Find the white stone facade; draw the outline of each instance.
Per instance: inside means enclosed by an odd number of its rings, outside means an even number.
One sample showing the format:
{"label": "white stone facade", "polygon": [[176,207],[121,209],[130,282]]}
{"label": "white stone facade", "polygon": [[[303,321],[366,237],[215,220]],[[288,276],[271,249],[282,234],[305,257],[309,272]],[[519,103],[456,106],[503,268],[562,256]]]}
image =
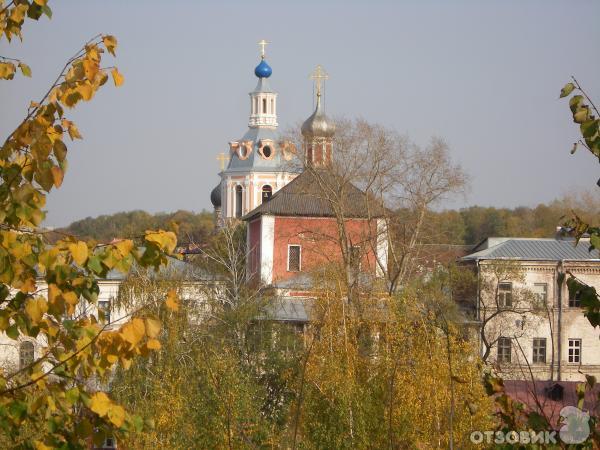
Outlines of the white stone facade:
{"label": "white stone facade", "polygon": [[[592,327],[574,298],[570,297],[566,283],[559,281],[570,273],[600,292],[600,261],[527,261],[521,260],[516,263],[521,273],[513,278],[498,279],[494,266],[500,260],[479,260],[477,266],[479,287],[477,311],[477,317],[484,330],[486,340],[492,344],[488,361],[496,366],[505,379],[529,379],[565,381],[583,381],[587,375],[600,376],[600,329]],[[511,306],[504,305],[504,297],[511,288]],[[487,347],[480,335],[482,356]],[[505,340],[500,342],[499,338],[509,338],[510,344]],[[492,319],[484,323],[492,314],[496,314]]]}

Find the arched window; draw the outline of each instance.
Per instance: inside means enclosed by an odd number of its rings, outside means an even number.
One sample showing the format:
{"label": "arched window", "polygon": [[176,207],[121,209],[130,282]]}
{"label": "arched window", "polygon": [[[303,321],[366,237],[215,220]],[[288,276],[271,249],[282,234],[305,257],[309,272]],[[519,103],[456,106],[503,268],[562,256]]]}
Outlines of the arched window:
{"label": "arched window", "polygon": [[242,186],[238,185],[237,185],[235,189],[235,217],[240,217],[242,216],[243,206],[243,191]]}
{"label": "arched window", "polygon": [[262,194],[261,199],[262,197],[262,202],[268,201],[272,196],[272,187],[269,185],[264,185],[262,188]]}
{"label": "arched window", "polygon": [[267,99],[265,98],[264,97],[262,101],[263,111],[262,111],[265,115],[267,112]]}
{"label": "arched window", "polygon": [[32,342],[28,341],[24,341],[19,344],[19,360],[20,370],[34,362],[34,346]]}

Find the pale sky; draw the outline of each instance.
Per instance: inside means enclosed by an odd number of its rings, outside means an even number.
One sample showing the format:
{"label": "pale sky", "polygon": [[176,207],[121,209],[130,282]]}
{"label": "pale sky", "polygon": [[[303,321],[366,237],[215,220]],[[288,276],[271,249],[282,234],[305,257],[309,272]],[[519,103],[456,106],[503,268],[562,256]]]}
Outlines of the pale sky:
{"label": "pale sky", "polygon": [[120,40],[115,63],[126,78],[122,88],[105,87],[92,102],[80,104],[69,116],[76,122],[85,139],[70,146],[69,170],[61,188],[49,195],[47,225],[60,226],[80,218],[141,208],[150,212],[212,209],[208,193],[218,183],[216,155],[246,131],[249,111],[248,94],[257,82],[252,70],[259,61],[257,40],[268,39],[267,59],[273,70],[271,85],[278,93],[278,117],[281,129],[296,123],[312,114],[312,84],[308,77],[316,64],[322,64],[330,75],[326,97],[328,114],[358,117],[393,128],[423,146],[435,135],[446,139],[454,158],[472,176],[471,193],[450,206],[531,206],[552,200],[571,188],[593,188],[600,173],[598,162],[581,149],[573,157],[568,153],[578,134],[565,101],[557,100],[560,89],[573,73],[600,103],[600,2],[596,1],[306,1],[89,1],[52,0],[53,18],[26,24],[24,44],[9,45],[0,42],[0,55],[23,58],[33,69],[33,77],[0,82],[0,136],[8,134],[25,114],[29,101],[41,97],[67,58],[96,33],[112,33]]}

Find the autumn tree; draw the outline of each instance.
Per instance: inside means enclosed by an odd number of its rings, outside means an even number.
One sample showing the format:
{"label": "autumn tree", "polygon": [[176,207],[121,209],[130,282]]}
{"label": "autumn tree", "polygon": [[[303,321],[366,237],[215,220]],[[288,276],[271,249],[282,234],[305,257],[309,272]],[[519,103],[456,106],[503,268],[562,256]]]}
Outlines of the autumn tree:
{"label": "autumn tree", "polygon": [[[46,196],[61,185],[67,168],[67,137],[74,140],[83,138],[68,112],[75,106],[91,100],[111,76],[116,87],[123,83],[123,77],[116,67],[104,67],[102,63],[105,52],[115,56],[117,39],[109,35],[97,35],[68,60],[46,92],[28,106],[26,115],[0,145],[0,329],[4,343],[17,348],[25,342],[32,343],[34,352],[16,370],[0,370],[0,432],[5,446],[19,448],[87,448],[90,439],[99,444],[108,435],[121,436],[127,432],[142,430],[144,423],[139,417],[131,414],[96,387],[106,381],[116,366],[128,367],[137,355],[146,355],[157,348],[160,324],[155,317],[129,312],[120,328],[108,332],[102,312],[78,313],[81,304],[95,305],[99,291],[98,280],[114,269],[126,272],[134,265],[157,268],[165,263],[176,245],[175,234],[164,231],[146,231],[140,238],[144,246],[138,247],[129,239],[107,244],[82,240],[66,234],[51,246],[39,226],[44,221]],[[22,28],[25,21],[52,15],[46,0],[2,1],[0,5],[0,39],[23,38]],[[30,66],[11,56],[0,56],[0,79],[11,80],[19,68],[24,76],[31,76]]]}
{"label": "autumn tree", "polygon": [[[141,308],[153,315],[158,314],[164,326],[160,336],[161,350],[149,358],[136,361],[129,371],[119,371],[112,385],[114,395],[134,410],[143,408],[144,419],[155,424],[153,429],[131,436],[122,443],[135,449],[159,445],[166,448],[232,448],[273,447],[285,443],[285,430],[301,344],[299,336],[285,325],[272,320],[279,301],[269,292],[247,283],[245,227],[238,222],[232,222],[210,238],[199,254],[192,256],[177,272],[161,273],[159,277],[140,271],[133,274],[122,287],[119,302],[125,302],[125,309]],[[177,314],[170,314],[160,309],[159,299],[171,289],[176,289],[181,300]]]}

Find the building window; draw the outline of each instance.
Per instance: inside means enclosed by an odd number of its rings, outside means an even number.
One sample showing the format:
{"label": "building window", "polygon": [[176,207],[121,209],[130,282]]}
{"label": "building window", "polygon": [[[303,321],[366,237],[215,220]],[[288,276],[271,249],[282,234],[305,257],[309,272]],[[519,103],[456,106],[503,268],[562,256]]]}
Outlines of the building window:
{"label": "building window", "polygon": [[265,158],[269,159],[272,155],[272,150],[270,146],[264,146],[262,149],[262,153],[264,157]]}
{"label": "building window", "polygon": [[574,292],[569,291],[569,307],[580,307],[581,305],[581,290],[578,290]]}
{"label": "building window", "polygon": [[546,338],[533,338],[533,363],[546,363]]}
{"label": "building window", "polygon": [[547,303],[547,287],[548,287],[547,283],[535,283],[534,286],[533,291],[535,295],[538,300],[542,305],[546,305]]}
{"label": "building window", "polygon": [[235,189],[235,217],[239,217],[238,218],[242,216],[243,206],[243,190],[241,186],[237,185]]}
{"label": "building window", "polygon": [[301,246],[297,245],[288,245],[288,271],[293,272],[297,272],[301,270]]}
{"label": "building window", "polygon": [[20,369],[22,369],[33,363],[34,359],[34,344],[29,341],[24,341],[19,344],[19,365]]}
{"label": "building window", "polygon": [[498,286],[498,303],[499,307],[506,308],[512,307],[512,283],[508,282],[501,282]]}
{"label": "building window", "polygon": [[511,363],[511,338],[501,337],[498,340],[498,345],[497,352],[498,350],[497,361],[500,363]]}
{"label": "building window", "polygon": [[271,114],[275,114],[274,101],[272,98],[270,104],[271,110]]}
{"label": "building window", "polygon": [[269,185],[264,185],[262,188],[261,194],[262,202],[265,202],[269,200],[272,196],[272,187]]}
{"label": "building window", "polygon": [[264,98],[262,99],[263,111],[262,111],[265,115],[267,112],[267,102],[266,98]]}
{"label": "building window", "polygon": [[568,339],[568,363],[581,363],[581,339]]}
{"label": "building window", "polygon": [[111,304],[110,300],[108,301],[99,301],[98,303],[98,307],[99,317],[101,312],[104,316],[104,320],[106,324],[110,324],[111,322],[110,309],[110,304]]}

